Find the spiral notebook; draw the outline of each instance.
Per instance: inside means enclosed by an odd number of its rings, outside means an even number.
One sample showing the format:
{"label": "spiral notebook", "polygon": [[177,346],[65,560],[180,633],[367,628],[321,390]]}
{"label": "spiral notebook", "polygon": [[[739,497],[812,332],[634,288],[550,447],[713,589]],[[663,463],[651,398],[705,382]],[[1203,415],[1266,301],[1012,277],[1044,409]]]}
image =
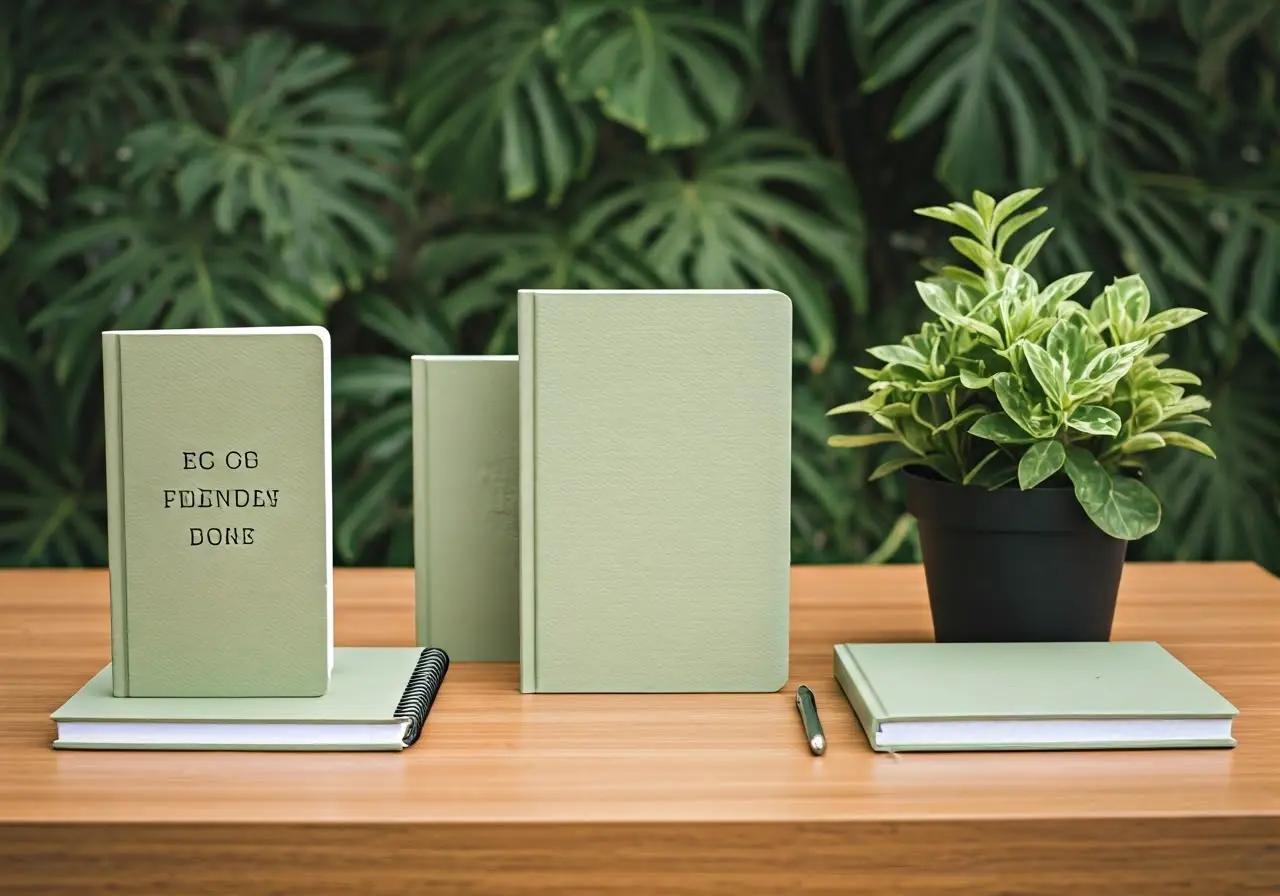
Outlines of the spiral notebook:
{"label": "spiral notebook", "polygon": [[437,648],[409,647],[339,647],[335,648],[333,672],[327,692],[320,697],[200,698],[114,697],[109,663],[51,716],[58,726],[54,748],[112,750],[365,751],[400,751],[417,742],[449,668],[449,655]]}

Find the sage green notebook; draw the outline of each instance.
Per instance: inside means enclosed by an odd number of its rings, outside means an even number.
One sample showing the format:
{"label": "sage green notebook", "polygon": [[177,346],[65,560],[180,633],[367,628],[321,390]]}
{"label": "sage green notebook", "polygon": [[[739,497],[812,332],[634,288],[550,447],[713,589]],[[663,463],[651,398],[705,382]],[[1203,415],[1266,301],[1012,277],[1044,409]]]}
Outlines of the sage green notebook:
{"label": "sage green notebook", "polygon": [[181,698],[115,697],[111,689],[112,668],[109,664],[51,715],[58,727],[54,748],[112,750],[351,751],[399,751],[416,743],[449,667],[449,656],[437,649],[417,647],[338,647],[335,652],[331,684],[324,696],[289,698]]}
{"label": "sage green notebook", "polygon": [[792,310],[789,298],[775,291],[520,291],[518,295],[520,402],[521,689],[525,692],[766,692],[781,689],[788,676]]}
{"label": "sage green notebook", "polygon": [[1231,731],[1236,708],[1156,642],[1116,642],[1055,643],[904,643],[838,644],[834,650],[834,674],[873,749],[892,752],[923,751],[1123,749],[1235,746]]}
{"label": "sage green notebook", "polygon": [[411,357],[414,472],[414,542],[417,643],[443,648],[456,661],[516,661],[519,657],[519,372],[515,356],[415,356]]}
{"label": "sage green notebook", "polygon": [[115,695],[137,697],[315,696],[325,693],[332,664],[332,537],[330,467],[330,361],[328,332],[317,327],[106,332],[102,335],[113,675]]}

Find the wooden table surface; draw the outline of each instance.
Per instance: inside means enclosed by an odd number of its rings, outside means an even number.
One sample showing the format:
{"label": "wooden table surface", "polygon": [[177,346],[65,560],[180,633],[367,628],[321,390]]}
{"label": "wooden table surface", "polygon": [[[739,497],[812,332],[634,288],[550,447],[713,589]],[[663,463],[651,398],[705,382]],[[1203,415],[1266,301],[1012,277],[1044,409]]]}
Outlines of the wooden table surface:
{"label": "wooden table surface", "polygon": [[[885,755],[872,753],[831,676],[831,645],[852,640],[929,640],[931,635],[922,571],[917,567],[797,567],[792,574],[792,681],[785,692],[754,695],[520,695],[515,665],[453,664],[419,744],[400,754],[137,753],[53,751],[51,713],[110,658],[107,579],[103,571],[0,571],[0,893],[93,892],[192,894],[205,892],[594,894],[852,892],[892,894],[1051,893],[1280,893],[1280,582],[1251,564],[1130,565],[1125,572],[1114,637],[1158,640],[1240,708],[1235,750]],[[406,570],[339,570],[336,575],[337,644],[410,645],[413,638],[412,573]],[[799,682],[813,686],[830,743],[824,758],[806,750],[792,696]]]}

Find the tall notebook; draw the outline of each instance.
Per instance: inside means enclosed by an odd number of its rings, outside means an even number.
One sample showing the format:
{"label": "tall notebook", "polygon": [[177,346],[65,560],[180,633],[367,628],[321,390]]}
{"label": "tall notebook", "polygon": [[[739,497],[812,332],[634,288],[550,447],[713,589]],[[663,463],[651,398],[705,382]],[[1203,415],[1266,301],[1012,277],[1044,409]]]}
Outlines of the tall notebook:
{"label": "tall notebook", "polygon": [[182,698],[114,697],[111,688],[111,667],[107,665],[52,715],[59,729],[53,747],[62,749],[137,750],[332,751],[398,751],[413,745],[418,739],[449,668],[449,656],[438,648],[336,647],[331,685],[323,696],[298,698]]}
{"label": "tall notebook", "polygon": [[417,644],[441,647],[457,662],[519,660],[519,388],[517,359],[513,356],[411,356],[413,442],[415,595]]}
{"label": "tall notebook", "polygon": [[521,687],[524,692],[763,692],[779,690],[788,676],[792,310],[789,298],[775,291],[525,291],[518,294],[520,416]]}
{"label": "tall notebook", "polygon": [[320,327],[110,331],[102,334],[113,685],[115,695],[136,697],[263,696],[315,696],[325,693],[332,663],[332,530],[330,468],[330,357],[328,333]]}
{"label": "tall notebook", "polygon": [[1031,643],[908,643],[836,644],[834,651],[834,674],[872,747],[878,751],[1045,750],[1202,747],[1234,747],[1232,729],[1236,708],[1156,642],[1111,642]]}

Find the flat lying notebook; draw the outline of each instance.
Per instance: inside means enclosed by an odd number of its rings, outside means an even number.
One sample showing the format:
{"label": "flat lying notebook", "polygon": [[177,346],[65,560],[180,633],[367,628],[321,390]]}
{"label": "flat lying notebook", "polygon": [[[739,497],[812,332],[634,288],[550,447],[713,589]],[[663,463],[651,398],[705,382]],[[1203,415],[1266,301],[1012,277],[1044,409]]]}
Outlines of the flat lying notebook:
{"label": "flat lying notebook", "polygon": [[145,750],[343,751],[399,751],[416,743],[449,666],[448,654],[436,648],[408,647],[337,647],[334,652],[334,665],[329,688],[323,696],[291,698],[176,698],[114,697],[109,664],[52,715],[59,729],[53,747],[62,749]]}
{"label": "flat lying notebook", "polygon": [[1233,747],[1232,725],[1237,709],[1161,646],[1154,642],[1078,642],[1070,643],[966,643],[838,644],[834,650],[834,674],[873,748],[879,752],[1186,748],[1190,747]]}

